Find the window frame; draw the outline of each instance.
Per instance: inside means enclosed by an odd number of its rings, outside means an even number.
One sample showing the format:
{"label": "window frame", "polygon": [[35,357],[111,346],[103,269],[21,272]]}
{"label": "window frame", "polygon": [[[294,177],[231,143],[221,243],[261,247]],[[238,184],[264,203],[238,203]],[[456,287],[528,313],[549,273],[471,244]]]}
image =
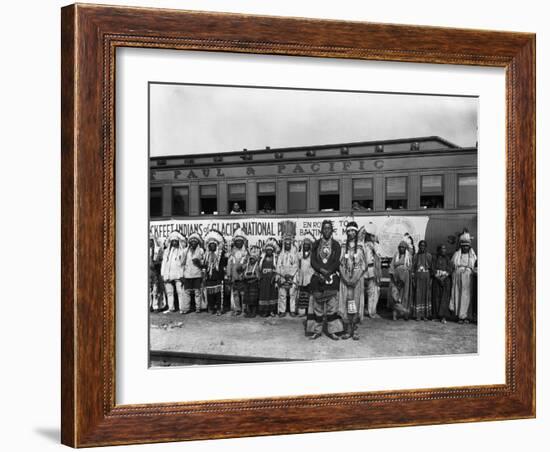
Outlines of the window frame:
{"label": "window frame", "polygon": [[[274,202],[271,208],[272,212],[275,213],[277,206],[277,180],[257,180],[256,183],[256,197],[257,209],[258,213],[262,213],[263,207],[260,202],[260,197],[274,197]],[[273,191],[267,192],[260,192],[260,184],[273,184]],[[306,198],[307,196],[307,186],[306,188]],[[307,203],[307,197],[306,200]]]}
{"label": "window frame", "polygon": [[[441,203],[441,207],[426,207],[425,210],[441,209],[445,209],[445,174],[439,173],[435,173],[431,174],[420,174],[420,190],[419,205],[421,209],[424,209],[422,205],[422,197],[441,197],[442,201]],[[441,181],[440,190],[436,192],[427,193],[423,192],[423,179],[426,177],[440,177]]]}
{"label": "window frame", "polygon": [[[229,202],[231,202],[246,201],[247,197],[247,184],[244,182],[228,182],[227,185],[227,198]],[[244,191],[242,195],[238,195],[239,197],[237,198],[233,197],[231,193],[231,187],[234,186],[242,186],[244,187]]]}
{"label": "window frame", "polygon": [[[308,208],[308,180],[288,180],[287,183],[287,213],[306,213]],[[305,185],[305,206],[303,210],[297,210],[291,209],[290,196],[291,196],[290,185],[293,184],[301,184]]]}
{"label": "window frame", "polygon": [[[356,201],[361,203],[366,201],[370,203],[370,207],[361,206],[368,211],[374,210],[375,192],[375,179],[373,175],[370,175],[366,177],[351,177],[351,204],[350,208],[353,209],[353,203]],[[370,180],[371,182],[371,190],[370,188],[371,193],[370,197],[355,196],[355,181]]]}
{"label": "window frame", "polygon": [[[205,199],[218,199],[219,193],[218,184],[214,183],[205,183],[199,185],[199,215],[202,215],[203,210],[204,212],[202,200]],[[215,195],[209,195],[203,196],[202,191],[203,186],[204,187],[215,187]],[[219,212],[218,207],[219,206],[216,206],[216,210],[213,212]],[[203,215],[211,215],[215,213],[213,213],[206,213]]]}
{"label": "window frame", "polygon": [[[478,175],[476,171],[471,173],[457,173],[456,184],[456,198],[457,208],[477,208],[479,204],[478,202],[479,200],[478,179]],[[465,205],[461,203],[460,194],[460,181],[461,177],[471,177],[475,175],[476,181],[476,196],[474,205]]]}
{"label": "window frame", "polygon": [[[162,217],[163,215],[163,211],[164,193],[163,186],[149,186],[149,208],[148,210],[149,218],[155,218]],[[154,215],[151,208],[152,204],[151,202],[152,198],[152,194],[153,190],[158,191],[160,196],[159,195],[160,205],[160,210],[158,215]]]}
{"label": "window frame", "polygon": [[[342,183],[341,178],[318,178],[318,201],[319,209],[318,209],[320,213],[333,212],[339,212],[342,210],[341,199]],[[325,195],[332,196],[338,196],[338,208],[331,211],[323,211],[321,207],[321,197]],[[323,182],[337,182],[337,191],[332,191],[324,192],[320,189]]]}
{"label": "window frame", "polygon": [[[186,216],[184,217],[190,216],[190,185],[186,184],[181,184],[183,185],[172,185],[171,188],[171,215],[174,216]],[[180,213],[176,213],[174,207],[174,203],[176,198],[174,195],[176,189],[180,189],[182,188],[186,188],[187,190],[187,197],[185,205],[186,209],[186,213],[182,214]]]}

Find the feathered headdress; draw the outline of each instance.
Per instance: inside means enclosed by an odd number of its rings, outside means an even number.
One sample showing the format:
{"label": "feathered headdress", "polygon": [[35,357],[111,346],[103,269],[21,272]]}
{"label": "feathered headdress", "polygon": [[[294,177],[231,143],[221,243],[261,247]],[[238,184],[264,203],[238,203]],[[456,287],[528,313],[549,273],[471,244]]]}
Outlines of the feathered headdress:
{"label": "feathered headdress", "polygon": [[402,242],[403,241],[404,241],[408,250],[412,255],[416,254],[416,250],[414,240],[412,236],[407,232],[404,235]]}
{"label": "feathered headdress", "polygon": [[266,241],[263,248],[263,252],[265,253],[265,251],[269,248],[271,248],[273,250],[274,254],[277,254],[278,253],[280,248],[276,239],[272,237],[269,237]]}
{"label": "feathered headdress", "polygon": [[239,228],[234,231],[231,243],[232,247],[236,240],[243,240],[245,249],[247,246],[247,238],[246,234],[242,228]]}
{"label": "feathered headdress", "polygon": [[198,232],[194,232],[189,236],[188,241],[194,240],[193,239],[198,241],[199,245],[202,246],[203,242],[203,240],[201,236]]}
{"label": "feathered headdress", "polygon": [[[398,245],[398,248],[401,247],[405,247],[405,265],[409,266],[412,262],[412,254],[410,248],[410,242],[409,242],[405,240],[401,240]],[[397,260],[399,257],[399,250],[397,250],[395,254],[394,255],[394,260]]]}
{"label": "feathered headdress", "polygon": [[300,249],[302,249],[304,243],[309,242],[312,246],[314,242],[315,243],[316,240],[312,233],[308,232],[303,236],[300,246]]}
{"label": "feathered headdress", "polygon": [[375,224],[371,222],[368,222],[364,227],[365,232],[371,235],[376,235],[377,233],[377,228]]}
{"label": "feathered headdress", "polygon": [[367,234],[367,232],[364,226],[363,227],[362,225],[357,234],[358,238],[358,243],[362,246],[364,242]]}
{"label": "feathered headdress", "polygon": [[288,240],[293,241],[296,235],[296,222],[290,220],[286,220],[281,223],[281,237],[283,241],[287,241]]}
{"label": "feathered headdress", "polygon": [[471,245],[471,241],[472,239],[470,233],[466,230],[464,230],[462,234],[459,237],[459,244],[462,245],[464,244]]}
{"label": "feathered headdress", "polygon": [[[187,245],[187,238],[178,231],[172,231],[166,239],[165,244],[165,251],[163,257],[163,263],[172,257],[181,260],[185,252]],[[171,242],[175,240],[180,245],[176,248],[171,247]]]}
{"label": "feathered headdress", "polygon": [[185,236],[183,235],[178,231],[172,231],[169,235],[167,239],[167,245],[169,246],[171,241],[176,240],[180,243],[180,247],[185,247],[187,244],[187,240]]}
{"label": "feathered headdress", "polygon": [[[219,265],[220,259],[224,251],[225,240],[223,236],[219,231],[215,230],[210,230],[205,237],[206,253],[205,251],[204,261],[206,265],[207,273],[209,275],[211,275],[213,271],[217,269]],[[211,251],[208,246],[211,243],[216,243],[216,251]]]}
{"label": "feathered headdress", "polygon": [[224,247],[225,243],[225,239],[222,233],[217,230],[213,229],[206,234],[205,239],[205,245],[207,248],[210,243],[216,243],[217,247],[217,248],[221,249]]}
{"label": "feathered headdress", "polygon": [[259,265],[260,265],[260,269],[266,256],[266,251],[267,249],[271,249],[273,250],[273,254],[274,264],[276,267],[277,263],[277,255],[280,249],[279,245],[277,241],[274,237],[269,237],[264,244],[262,251],[262,253]]}
{"label": "feathered headdress", "polygon": [[257,261],[260,259],[261,253],[261,248],[257,245],[252,245],[249,250],[249,256],[255,258],[256,262]]}

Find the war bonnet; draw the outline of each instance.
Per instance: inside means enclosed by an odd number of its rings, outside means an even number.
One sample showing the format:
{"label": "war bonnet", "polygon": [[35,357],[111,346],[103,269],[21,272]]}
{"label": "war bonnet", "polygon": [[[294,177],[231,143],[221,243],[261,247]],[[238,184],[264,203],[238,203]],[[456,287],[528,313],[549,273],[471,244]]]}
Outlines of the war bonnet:
{"label": "war bonnet", "polygon": [[202,246],[203,241],[201,236],[199,233],[195,232],[194,232],[189,236],[188,241],[195,240],[197,240]]}
{"label": "war bonnet", "polygon": [[186,243],[187,241],[187,239],[178,231],[172,231],[169,235],[167,239],[168,243],[169,243],[173,240],[177,240],[178,242],[182,242]]}
{"label": "war bonnet", "polygon": [[218,231],[214,229],[212,229],[206,234],[205,239],[205,245],[207,246],[211,243],[216,243],[217,247],[219,248],[224,246],[225,240],[222,234]]}

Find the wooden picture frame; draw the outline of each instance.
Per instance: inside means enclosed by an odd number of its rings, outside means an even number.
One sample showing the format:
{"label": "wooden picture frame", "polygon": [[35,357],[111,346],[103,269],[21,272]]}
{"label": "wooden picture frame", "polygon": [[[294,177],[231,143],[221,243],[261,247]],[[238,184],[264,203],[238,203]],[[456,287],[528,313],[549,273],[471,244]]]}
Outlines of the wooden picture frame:
{"label": "wooden picture frame", "polygon": [[[62,8],[62,361],[62,443],[75,447],[189,440],[493,420],[535,417],[535,38],[534,34],[366,23],[137,8],[77,5]],[[506,383],[500,385],[317,395],[307,396],[121,406],[115,403],[115,123],[114,89],[117,46],[339,58],[502,67],[506,69],[506,257]]]}

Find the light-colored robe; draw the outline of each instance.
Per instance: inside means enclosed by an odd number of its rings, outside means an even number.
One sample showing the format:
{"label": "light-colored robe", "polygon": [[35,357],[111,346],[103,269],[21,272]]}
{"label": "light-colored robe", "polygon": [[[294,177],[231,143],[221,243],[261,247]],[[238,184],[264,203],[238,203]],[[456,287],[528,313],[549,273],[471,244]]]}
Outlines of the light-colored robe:
{"label": "light-colored robe", "polygon": [[183,258],[185,250],[181,245],[178,248],[170,246],[164,251],[163,260],[161,266],[161,275],[164,281],[169,281],[180,280],[183,276]]}
{"label": "light-colored robe", "polygon": [[457,315],[459,320],[472,319],[471,307],[472,295],[472,279],[474,274],[477,257],[472,248],[468,253],[463,254],[461,250],[456,251],[453,256],[451,261],[453,270],[451,296],[449,309]]}
{"label": "light-colored robe", "polygon": [[411,304],[410,271],[412,263],[412,257],[409,251],[405,251],[404,255],[400,256],[398,252],[394,256],[390,264],[389,271],[396,283],[392,279],[390,282],[390,291],[391,303],[392,309],[396,302],[397,303],[401,303],[405,309],[409,309]]}
{"label": "light-colored robe", "polygon": [[364,284],[366,285],[367,297],[367,312],[370,317],[374,317],[377,313],[377,309],[380,293],[380,281],[381,271],[380,262],[381,248],[379,244],[375,242],[366,242],[364,247],[365,255],[365,261],[366,269],[364,275]]}

